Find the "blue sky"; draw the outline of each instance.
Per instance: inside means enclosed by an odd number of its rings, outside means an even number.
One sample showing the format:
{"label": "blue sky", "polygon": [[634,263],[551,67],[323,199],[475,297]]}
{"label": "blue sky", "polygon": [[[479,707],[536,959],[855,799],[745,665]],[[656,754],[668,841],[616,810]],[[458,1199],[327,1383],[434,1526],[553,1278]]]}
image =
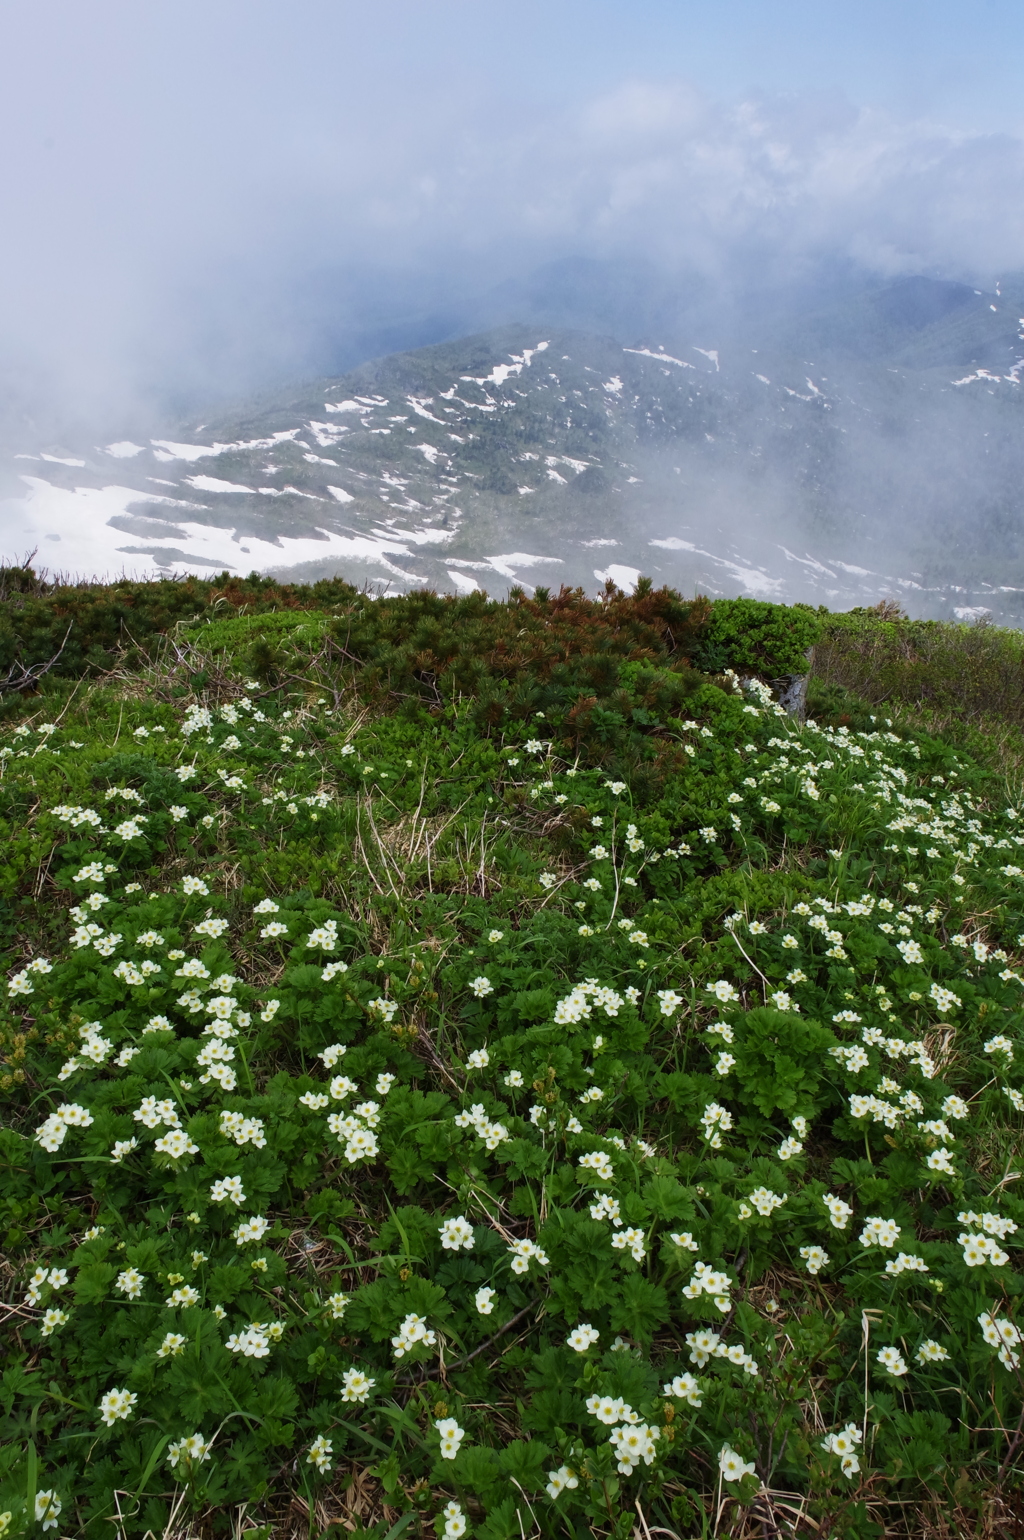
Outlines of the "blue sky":
{"label": "blue sky", "polygon": [[780,276],[835,259],[884,274],[925,271],[984,280],[1024,264],[1024,5],[1014,0],[520,0],[200,0],[7,0],[0,12],[0,192],[11,239],[0,254],[0,350],[18,387],[52,399],[124,401],[174,389],[228,388],[304,367],[320,284],[332,293],[332,324],[355,324],[366,307],[434,305],[465,286],[500,282],[567,253],[626,260],[640,254],[671,270],[698,270],[737,284],[754,268]]}

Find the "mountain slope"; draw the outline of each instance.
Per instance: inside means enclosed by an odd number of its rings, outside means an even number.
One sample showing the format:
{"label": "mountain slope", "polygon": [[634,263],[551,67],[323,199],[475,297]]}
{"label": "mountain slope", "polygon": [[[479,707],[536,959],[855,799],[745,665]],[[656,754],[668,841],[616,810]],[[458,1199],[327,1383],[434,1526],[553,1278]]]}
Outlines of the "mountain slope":
{"label": "mountain slope", "polygon": [[40,544],[55,565],[81,570],[270,570],[306,578],[334,573],[398,590],[427,583],[450,590],[541,583],[599,585],[608,573],[625,583],[640,570],[682,587],[852,604],[899,592],[916,611],[939,614],[986,608],[1012,619],[1024,579],[1018,488],[1024,472],[1020,401],[1022,283],[988,296],[959,285],[918,278],[868,290],[810,316],[670,341],[511,326],[374,361],[143,445],[125,442],[83,452],[20,457],[33,500],[8,520],[11,556]]}

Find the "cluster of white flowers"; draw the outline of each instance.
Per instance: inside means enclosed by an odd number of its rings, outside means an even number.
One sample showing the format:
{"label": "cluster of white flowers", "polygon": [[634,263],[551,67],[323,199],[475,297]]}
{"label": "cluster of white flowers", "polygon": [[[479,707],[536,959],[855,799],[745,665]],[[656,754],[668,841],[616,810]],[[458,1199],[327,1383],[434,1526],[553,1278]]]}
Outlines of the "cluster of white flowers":
{"label": "cluster of white flowers", "polygon": [[999,1360],[1007,1370],[1018,1370],[1021,1360],[1016,1348],[1024,1339],[1016,1323],[1007,1317],[995,1317],[989,1312],[983,1312],[978,1318],[984,1339],[989,1345],[997,1347]]}
{"label": "cluster of white flowers", "polygon": [[870,1216],[865,1221],[864,1227],[859,1237],[860,1244],[865,1247],[876,1246],[883,1248],[891,1248],[895,1246],[901,1233],[900,1225],[893,1219],[884,1219],[878,1216]]}
{"label": "cluster of white flowers", "polygon": [[508,1247],[508,1253],[512,1257],[511,1268],[514,1273],[521,1275],[529,1271],[530,1264],[535,1262],[539,1267],[549,1267],[550,1263],[547,1254],[529,1238],[513,1241]]}
{"label": "cluster of white flowers", "polygon": [[338,926],[336,921],[328,919],[322,926],[312,930],[307,939],[305,944],[307,948],[328,951],[332,951],[337,947],[338,937]]}
{"label": "cluster of white flowers", "polygon": [[455,1251],[473,1249],[474,1245],[473,1228],[463,1214],[443,1221],[440,1226],[439,1231],[442,1248]]}
{"label": "cluster of white flowers", "polygon": [[114,1388],[103,1395],[99,1403],[100,1418],[106,1426],[110,1427],[120,1420],[126,1420],[131,1416],[138,1399],[137,1394],[123,1389]]}
{"label": "cluster of white flowers", "polygon": [[415,1346],[434,1347],[437,1341],[435,1332],[427,1328],[425,1320],[416,1313],[408,1313],[401,1324],[397,1335],[390,1338],[395,1358],[400,1359]]}
{"label": "cluster of white flowers", "polygon": [[260,1359],[269,1355],[271,1342],[270,1330],[267,1323],[249,1323],[240,1333],[231,1333],[225,1344],[229,1351],[248,1357]]}
{"label": "cluster of white flowers", "polygon": [[328,1474],[332,1468],[333,1441],[325,1435],[321,1434],[316,1437],[311,1444],[306,1456],[306,1464],[315,1465],[320,1474]]}
{"label": "cluster of white flowers", "polygon": [[703,1404],[700,1384],[696,1377],[688,1372],[684,1372],[663,1385],[662,1392],[664,1396],[684,1400],[692,1407],[698,1408]]}
{"label": "cluster of white flowers", "polygon": [[[562,1025],[575,1024],[590,1017],[595,1009],[602,1009],[607,1018],[615,1018],[625,1002],[623,997],[610,988],[600,985],[596,979],[587,979],[582,983],[575,985],[570,993],[557,1003],[554,1014],[554,1023]],[[631,928],[633,922],[627,922]]]}
{"label": "cluster of white flowers", "polygon": [[827,1435],[821,1442],[821,1447],[826,1453],[835,1455],[840,1458],[842,1474],[850,1479],[860,1471],[860,1462],[856,1451],[862,1440],[862,1433],[855,1423],[850,1422],[839,1432]]}
{"label": "cluster of white flowers", "polygon": [[619,1229],[612,1237],[611,1244],[614,1250],[629,1250],[634,1260],[638,1262],[642,1262],[646,1254],[645,1234],[643,1230],[633,1227]]}
{"label": "cluster of white flowers", "polygon": [[707,1264],[699,1260],[695,1263],[691,1278],[682,1290],[684,1297],[695,1300],[705,1294],[712,1297],[717,1308],[724,1314],[728,1313],[732,1306],[730,1295],[731,1281],[726,1273],[713,1269]]}
{"label": "cluster of white flowers", "polygon": [[69,1129],[75,1127],[90,1127],[94,1121],[92,1114],[87,1109],[76,1103],[62,1105],[49,1115],[37,1129],[34,1136],[43,1149],[51,1153],[60,1148]]}
{"label": "cluster of white flowers", "polygon": [[722,1147],[721,1133],[730,1131],[733,1126],[732,1115],[727,1109],[716,1102],[706,1104],[700,1120],[705,1139],[712,1149],[718,1149]]}
{"label": "cluster of white flowers", "polygon": [[733,1483],[757,1472],[753,1462],[744,1462],[739,1454],[727,1444],[722,1447],[719,1456],[719,1469],[724,1480]]}
{"label": "cluster of white flowers", "polygon": [[456,1459],[460,1446],[465,1437],[465,1432],[454,1418],[444,1418],[435,1422],[434,1427],[440,1438],[440,1456],[445,1459]]}
{"label": "cluster of white flowers", "polygon": [[593,1173],[595,1178],[600,1181],[611,1181],[614,1176],[614,1168],[610,1158],[605,1151],[593,1151],[578,1157],[578,1164],[582,1169]]}
{"label": "cluster of white flowers", "polygon": [[765,1218],[770,1217],[773,1212],[787,1201],[788,1194],[778,1194],[760,1185],[750,1193],[749,1200],[760,1215]]}
{"label": "cluster of white flowers", "polygon": [[473,1128],[478,1138],[482,1140],[487,1150],[492,1151],[509,1138],[509,1132],[505,1125],[491,1120],[481,1103],[475,1103],[468,1109],[456,1114],[453,1120],[456,1126],[463,1128]]}

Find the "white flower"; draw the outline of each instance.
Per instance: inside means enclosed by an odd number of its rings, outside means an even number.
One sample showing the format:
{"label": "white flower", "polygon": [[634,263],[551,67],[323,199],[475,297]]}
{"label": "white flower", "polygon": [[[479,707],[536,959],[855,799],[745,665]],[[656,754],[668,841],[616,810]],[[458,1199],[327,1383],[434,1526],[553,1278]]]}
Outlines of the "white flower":
{"label": "white flower", "polygon": [[229,1351],[240,1354],[246,1357],[263,1358],[269,1356],[270,1346],[270,1338],[264,1323],[251,1323],[240,1333],[231,1333],[225,1344]]}
{"label": "white flower", "polygon": [[460,1249],[467,1250],[473,1249],[474,1243],[473,1229],[464,1215],[444,1220],[440,1225],[439,1230],[442,1248],[456,1251]]}
{"label": "white flower", "polygon": [[238,1247],[247,1244],[260,1241],[270,1227],[269,1222],[264,1216],[256,1215],[238,1225],[232,1233]]}
{"label": "white flower", "polygon": [[306,1463],[316,1466],[318,1471],[322,1474],[328,1473],[332,1467],[331,1457],[333,1453],[333,1442],[324,1435],[319,1435],[312,1443],[306,1457]]}
{"label": "white flower", "polygon": [[859,1239],[862,1246],[894,1247],[900,1234],[900,1228],[895,1220],[872,1216],[867,1218]]}
{"label": "white flower", "polygon": [[554,1501],[563,1490],[576,1488],[580,1485],[574,1470],[562,1464],[557,1470],[548,1471],[548,1480],[545,1489],[549,1497]]}
{"label": "white flower", "polygon": [[136,1394],[126,1390],[113,1388],[100,1398],[99,1409],[101,1418],[106,1426],[111,1427],[119,1420],[124,1420],[130,1417],[138,1399]]}
{"label": "white flower", "polygon": [[483,1048],[472,1051],[469,1055],[467,1061],[468,1068],[473,1069],[485,1068],[489,1063],[489,1054],[487,1048]]}
{"label": "white flower", "polygon": [[900,1352],[894,1346],[885,1346],[879,1350],[876,1356],[876,1361],[891,1374],[898,1377],[905,1375],[908,1371],[908,1367]]}
{"label": "white flower", "polygon": [[454,1500],[447,1503],[442,1511],[442,1516],[445,1521],[442,1540],[458,1540],[466,1533],[467,1523],[461,1505]]}
{"label": "white flower", "polygon": [[854,1210],[843,1200],[829,1194],[824,1194],[822,1199],[829,1211],[832,1225],[838,1229],[845,1229]]}
{"label": "white flower", "polygon": [[932,1339],[928,1339],[922,1342],[914,1356],[919,1364],[923,1365],[933,1362],[947,1361],[950,1357],[946,1349]]}
{"label": "white flower", "polygon": [[483,1286],[475,1292],[474,1300],[477,1311],[482,1315],[489,1315],[493,1310],[493,1300],[497,1290],[488,1286]]}
{"label": "white flower", "polygon": [[504,1083],[507,1087],[514,1088],[521,1088],[524,1084],[524,1078],[521,1071],[515,1069],[508,1072],[504,1077]]}
{"label": "white flower", "polygon": [[356,1128],[348,1134],[344,1147],[344,1154],[347,1161],[352,1164],[359,1160],[374,1160],[379,1152],[379,1146],[376,1137],[368,1128]]}
{"label": "white flower", "polygon": [[897,1276],[905,1272],[927,1273],[929,1269],[923,1258],[914,1254],[909,1254],[901,1251],[895,1258],[887,1260],[885,1268],[886,1274],[892,1276]]}
{"label": "white flower", "polygon": [[155,1150],[174,1159],[180,1159],[187,1155],[199,1154],[199,1147],[185,1131],[179,1128],[172,1128],[169,1132],[157,1139],[154,1145]]}
{"label": "white flower", "polygon": [[212,1201],[217,1202],[229,1201],[240,1207],[246,1200],[240,1177],[236,1175],[216,1180],[210,1188],[210,1196]]}
{"label": "white flower", "polygon": [[600,1334],[590,1323],[582,1323],[572,1330],[566,1340],[568,1346],[578,1353],[586,1352],[592,1345],[598,1341]]}
{"label": "white flower", "polygon": [[342,1393],[341,1397],[342,1401],[362,1403],[366,1402],[372,1390],[376,1383],[375,1379],[367,1377],[363,1372],[354,1367],[349,1367],[342,1376]]}
{"label": "white flower", "polygon": [[808,1272],[813,1275],[818,1274],[823,1268],[827,1266],[830,1260],[829,1254],[822,1248],[816,1245],[800,1247],[799,1255],[805,1263]]}
{"label": "white flower", "polygon": [[178,1355],[183,1352],[186,1338],[180,1334],[167,1332],[156,1354],[157,1358],[165,1358]]}
{"label": "white flower", "polygon": [[454,1418],[444,1418],[435,1422],[434,1426],[441,1440],[440,1454],[443,1459],[455,1459],[462,1441],[465,1437],[465,1430],[460,1427]]}
{"label": "white flower", "polygon": [[57,1528],[59,1516],[62,1510],[62,1504],[60,1498],[50,1489],[35,1491],[34,1515],[36,1522],[41,1522],[43,1530]]}
{"label": "white flower", "polygon": [[613,1236],[611,1242],[613,1249],[622,1250],[629,1249],[635,1261],[642,1261],[646,1254],[645,1236],[642,1230],[633,1227],[617,1230]]}
{"label": "white flower", "polygon": [[191,1308],[200,1302],[200,1293],[190,1285],[186,1285],[173,1290],[170,1296],[165,1299],[165,1305],[169,1308]]}
{"label": "white flower", "polygon": [[608,1155],[603,1151],[595,1151],[579,1157],[578,1164],[586,1170],[592,1171],[599,1181],[611,1181],[614,1175],[614,1169]]}
{"label": "white flower", "polygon": [[395,1359],[401,1358],[413,1347],[419,1344],[429,1347],[436,1345],[436,1335],[432,1330],[428,1330],[424,1319],[411,1312],[404,1318],[397,1335],[391,1338]]}
{"label": "white flower", "polygon": [[699,1408],[702,1404],[702,1397],[698,1381],[692,1374],[686,1372],[681,1375],[675,1376],[673,1380],[663,1386],[663,1393],[666,1397],[672,1396],[678,1399],[685,1399],[689,1405]]}
{"label": "white flower", "polygon": [[119,1273],[115,1282],[115,1288],[131,1299],[139,1298],[146,1278],[136,1268],[131,1267]]}
{"label": "white flower", "polygon": [[619,1201],[606,1193],[602,1193],[597,1198],[595,1202],[589,1206],[589,1212],[592,1219],[602,1222],[610,1219],[613,1225],[618,1226],[621,1222]]}
{"label": "white flower", "polygon": [[476,997],[481,998],[485,997],[494,991],[494,987],[486,976],[481,975],[470,981],[469,988]]}
{"label": "white flower", "polygon": [[545,1252],[528,1238],[513,1242],[507,1249],[512,1258],[511,1268],[513,1272],[519,1275],[527,1273],[531,1262],[535,1262],[540,1266],[549,1266],[549,1260]]}
{"label": "white flower", "polygon": [[755,1466],[753,1462],[746,1462],[727,1444],[722,1447],[719,1456],[719,1469],[725,1481],[732,1482],[737,1481],[748,1475],[755,1475]]}

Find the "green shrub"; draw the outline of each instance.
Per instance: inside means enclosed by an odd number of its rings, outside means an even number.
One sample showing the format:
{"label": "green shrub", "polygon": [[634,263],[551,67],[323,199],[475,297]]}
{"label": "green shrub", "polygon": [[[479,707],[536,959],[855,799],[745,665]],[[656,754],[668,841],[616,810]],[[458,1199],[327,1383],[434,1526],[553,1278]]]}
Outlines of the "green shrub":
{"label": "green shrub", "polygon": [[742,674],[753,674],[769,679],[808,673],[808,653],[819,637],[823,613],[801,604],[786,606],[748,598],[715,600],[708,625],[693,659],[697,666],[716,674],[728,666]]}

